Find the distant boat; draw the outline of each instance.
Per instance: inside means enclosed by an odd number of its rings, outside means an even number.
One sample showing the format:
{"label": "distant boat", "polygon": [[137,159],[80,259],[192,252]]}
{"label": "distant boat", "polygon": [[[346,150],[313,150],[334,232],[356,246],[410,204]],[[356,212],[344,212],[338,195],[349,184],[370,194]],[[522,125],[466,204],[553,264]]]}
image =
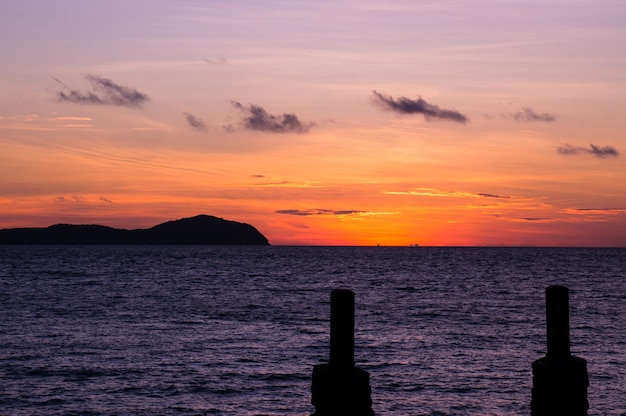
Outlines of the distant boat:
{"label": "distant boat", "polygon": [[410,244],[410,247],[419,247],[419,244],[417,243],[412,243],[414,244]]}

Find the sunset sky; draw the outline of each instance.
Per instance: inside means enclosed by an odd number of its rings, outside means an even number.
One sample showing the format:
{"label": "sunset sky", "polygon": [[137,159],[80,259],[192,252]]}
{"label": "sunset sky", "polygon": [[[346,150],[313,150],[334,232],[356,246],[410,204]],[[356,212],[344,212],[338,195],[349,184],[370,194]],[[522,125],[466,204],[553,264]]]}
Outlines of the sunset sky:
{"label": "sunset sky", "polygon": [[224,1],[208,0],[9,0],[0,2],[0,228],[39,227],[60,223],[99,224],[122,228],[147,228],[162,222],[203,213],[252,224],[275,245],[463,245],[626,246],[626,2],[622,0],[443,0]]}

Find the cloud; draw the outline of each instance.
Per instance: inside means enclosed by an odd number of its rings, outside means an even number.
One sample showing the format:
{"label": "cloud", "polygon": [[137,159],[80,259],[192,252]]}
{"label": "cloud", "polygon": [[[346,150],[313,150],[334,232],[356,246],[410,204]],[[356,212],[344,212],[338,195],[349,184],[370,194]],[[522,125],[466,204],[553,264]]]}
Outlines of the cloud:
{"label": "cloud", "polygon": [[[384,194],[391,195],[425,196],[432,197],[450,197],[457,198],[476,197],[486,198],[505,199],[512,199],[515,197],[488,193],[476,193],[452,191],[446,191],[430,188],[418,188],[408,191],[385,191]],[[520,198],[519,196],[514,198]]]}
{"label": "cloud", "polygon": [[285,210],[279,210],[275,211],[276,213],[289,215],[302,216],[327,215],[342,215],[361,214],[367,211],[351,210],[340,210],[318,209],[301,210],[295,209],[287,209]]}
{"label": "cloud", "polygon": [[113,201],[105,197],[100,197],[99,200],[110,204],[114,203],[113,202]]}
{"label": "cloud", "polygon": [[243,124],[247,129],[273,133],[286,133],[290,132],[301,133],[305,133],[316,124],[312,122],[302,123],[296,115],[287,113],[278,116],[274,115],[268,114],[263,107],[252,104],[245,106],[238,102],[232,100],[231,104],[237,109],[244,113]]}
{"label": "cloud", "polygon": [[506,196],[494,194],[484,193],[478,193],[477,196],[489,198],[505,199],[509,199],[511,198],[510,196]]}
{"label": "cloud", "polygon": [[399,213],[397,212],[369,211],[355,210],[342,210],[320,209],[309,209],[305,210],[293,209],[286,209],[284,210],[278,210],[274,213],[298,216],[337,216],[342,218],[340,219],[360,220],[364,217],[395,215]]}
{"label": "cloud", "polygon": [[224,57],[221,56],[214,60],[206,58],[205,58],[202,60],[210,65],[226,65],[227,63],[226,59]]}
{"label": "cloud", "polygon": [[581,146],[574,146],[570,144],[565,144],[565,145],[557,147],[557,152],[563,155],[569,156],[583,154],[590,154],[599,158],[615,157],[619,157],[619,153],[615,148],[611,146],[605,146],[603,147],[592,144],[589,145],[589,147]]}
{"label": "cloud", "polygon": [[71,202],[79,203],[84,202],[84,198],[82,196],[78,195],[71,195],[69,199],[63,196],[59,196],[54,199],[55,204],[56,203],[73,203]]}
{"label": "cloud", "polygon": [[614,208],[570,208],[565,210],[565,212],[572,213],[588,213],[599,214],[614,213],[619,214],[626,213],[626,208],[621,208],[618,207]]}
{"label": "cloud", "polygon": [[529,122],[551,122],[555,121],[558,117],[557,115],[548,113],[539,113],[535,112],[532,108],[527,107],[522,109],[523,110],[513,114],[514,119],[518,121]]}
{"label": "cloud", "polygon": [[231,123],[228,123],[223,125],[223,130],[228,133],[232,133],[235,132],[236,129],[235,128]]}
{"label": "cloud", "polygon": [[92,119],[88,117],[80,117],[68,116],[66,117],[56,117],[51,119],[51,120],[58,121],[73,121],[75,122],[92,121]]}
{"label": "cloud", "polygon": [[524,217],[522,218],[514,218],[510,220],[513,222],[524,222],[543,223],[551,223],[556,222],[559,220],[553,218],[541,217]]}
{"label": "cloud", "polygon": [[56,91],[56,97],[59,102],[67,102],[79,104],[96,105],[102,105],[141,108],[145,102],[149,100],[149,97],[133,88],[117,84],[109,79],[94,75],[87,75],[86,79],[91,85],[92,91],[83,92],[70,88],[58,79],[54,78],[61,85],[69,91]]}
{"label": "cloud", "polygon": [[186,112],[183,113],[189,126],[195,130],[200,132],[204,132],[207,131],[207,126],[204,122],[204,121],[190,113]]}
{"label": "cloud", "polygon": [[294,188],[323,188],[327,186],[314,182],[297,182],[285,180],[276,179],[268,182],[258,183],[254,184],[254,186],[263,187],[273,187]]}
{"label": "cloud", "polygon": [[428,103],[419,96],[415,101],[406,97],[400,97],[396,100],[391,96],[387,96],[374,90],[372,92],[372,103],[384,110],[393,111],[402,114],[422,114],[427,121],[436,120],[444,120],[462,123],[464,124],[468,122],[469,118],[456,110],[443,109],[436,105]]}
{"label": "cloud", "polygon": [[616,218],[626,216],[626,207],[600,207],[596,208],[566,208],[560,211],[564,214],[569,215],[568,221],[575,222],[606,222],[615,220]]}

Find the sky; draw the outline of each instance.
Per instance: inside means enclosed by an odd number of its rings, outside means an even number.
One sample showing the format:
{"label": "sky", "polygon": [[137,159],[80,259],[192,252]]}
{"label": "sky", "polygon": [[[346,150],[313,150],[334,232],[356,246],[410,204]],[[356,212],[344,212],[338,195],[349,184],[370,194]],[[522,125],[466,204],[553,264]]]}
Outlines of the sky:
{"label": "sky", "polygon": [[251,224],[277,245],[626,246],[626,3],[622,0],[422,0],[317,0],[313,1],[149,0],[6,0],[0,4],[0,228],[43,227],[59,223],[105,225],[118,228],[147,228],[166,221],[203,214]]}

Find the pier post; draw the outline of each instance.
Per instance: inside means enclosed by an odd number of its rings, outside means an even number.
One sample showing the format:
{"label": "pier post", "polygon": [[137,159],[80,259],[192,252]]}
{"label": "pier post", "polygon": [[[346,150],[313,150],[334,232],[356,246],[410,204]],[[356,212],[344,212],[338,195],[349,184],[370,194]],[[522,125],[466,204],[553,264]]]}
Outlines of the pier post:
{"label": "pier post", "polygon": [[330,359],[328,364],[321,364],[314,366],[313,370],[311,390],[312,395],[311,402],[316,408],[314,416],[343,416],[347,415],[360,416],[373,416],[371,396],[371,389],[369,383],[369,373],[355,366],[354,357],[354,292],[345,288],[331,291],[330,348]]}
{"label": "pier post", "polygon": [[330,364],[335,367],[340,368],[354,367],[354,334],[355,294],[350,290],[340,289],[331,291],[330,348]]}
{"label": "pier post", "polygon": [[570,347],[568,287],[562,286],[549,286],[546,290],[547,355],[532,363],[533,381],[531,404],[531,416],[559,415],[578,416],[586,416],[589,406],[587,398],[587,389],[589,385],[587,369],[585,360],[571,355]]}

